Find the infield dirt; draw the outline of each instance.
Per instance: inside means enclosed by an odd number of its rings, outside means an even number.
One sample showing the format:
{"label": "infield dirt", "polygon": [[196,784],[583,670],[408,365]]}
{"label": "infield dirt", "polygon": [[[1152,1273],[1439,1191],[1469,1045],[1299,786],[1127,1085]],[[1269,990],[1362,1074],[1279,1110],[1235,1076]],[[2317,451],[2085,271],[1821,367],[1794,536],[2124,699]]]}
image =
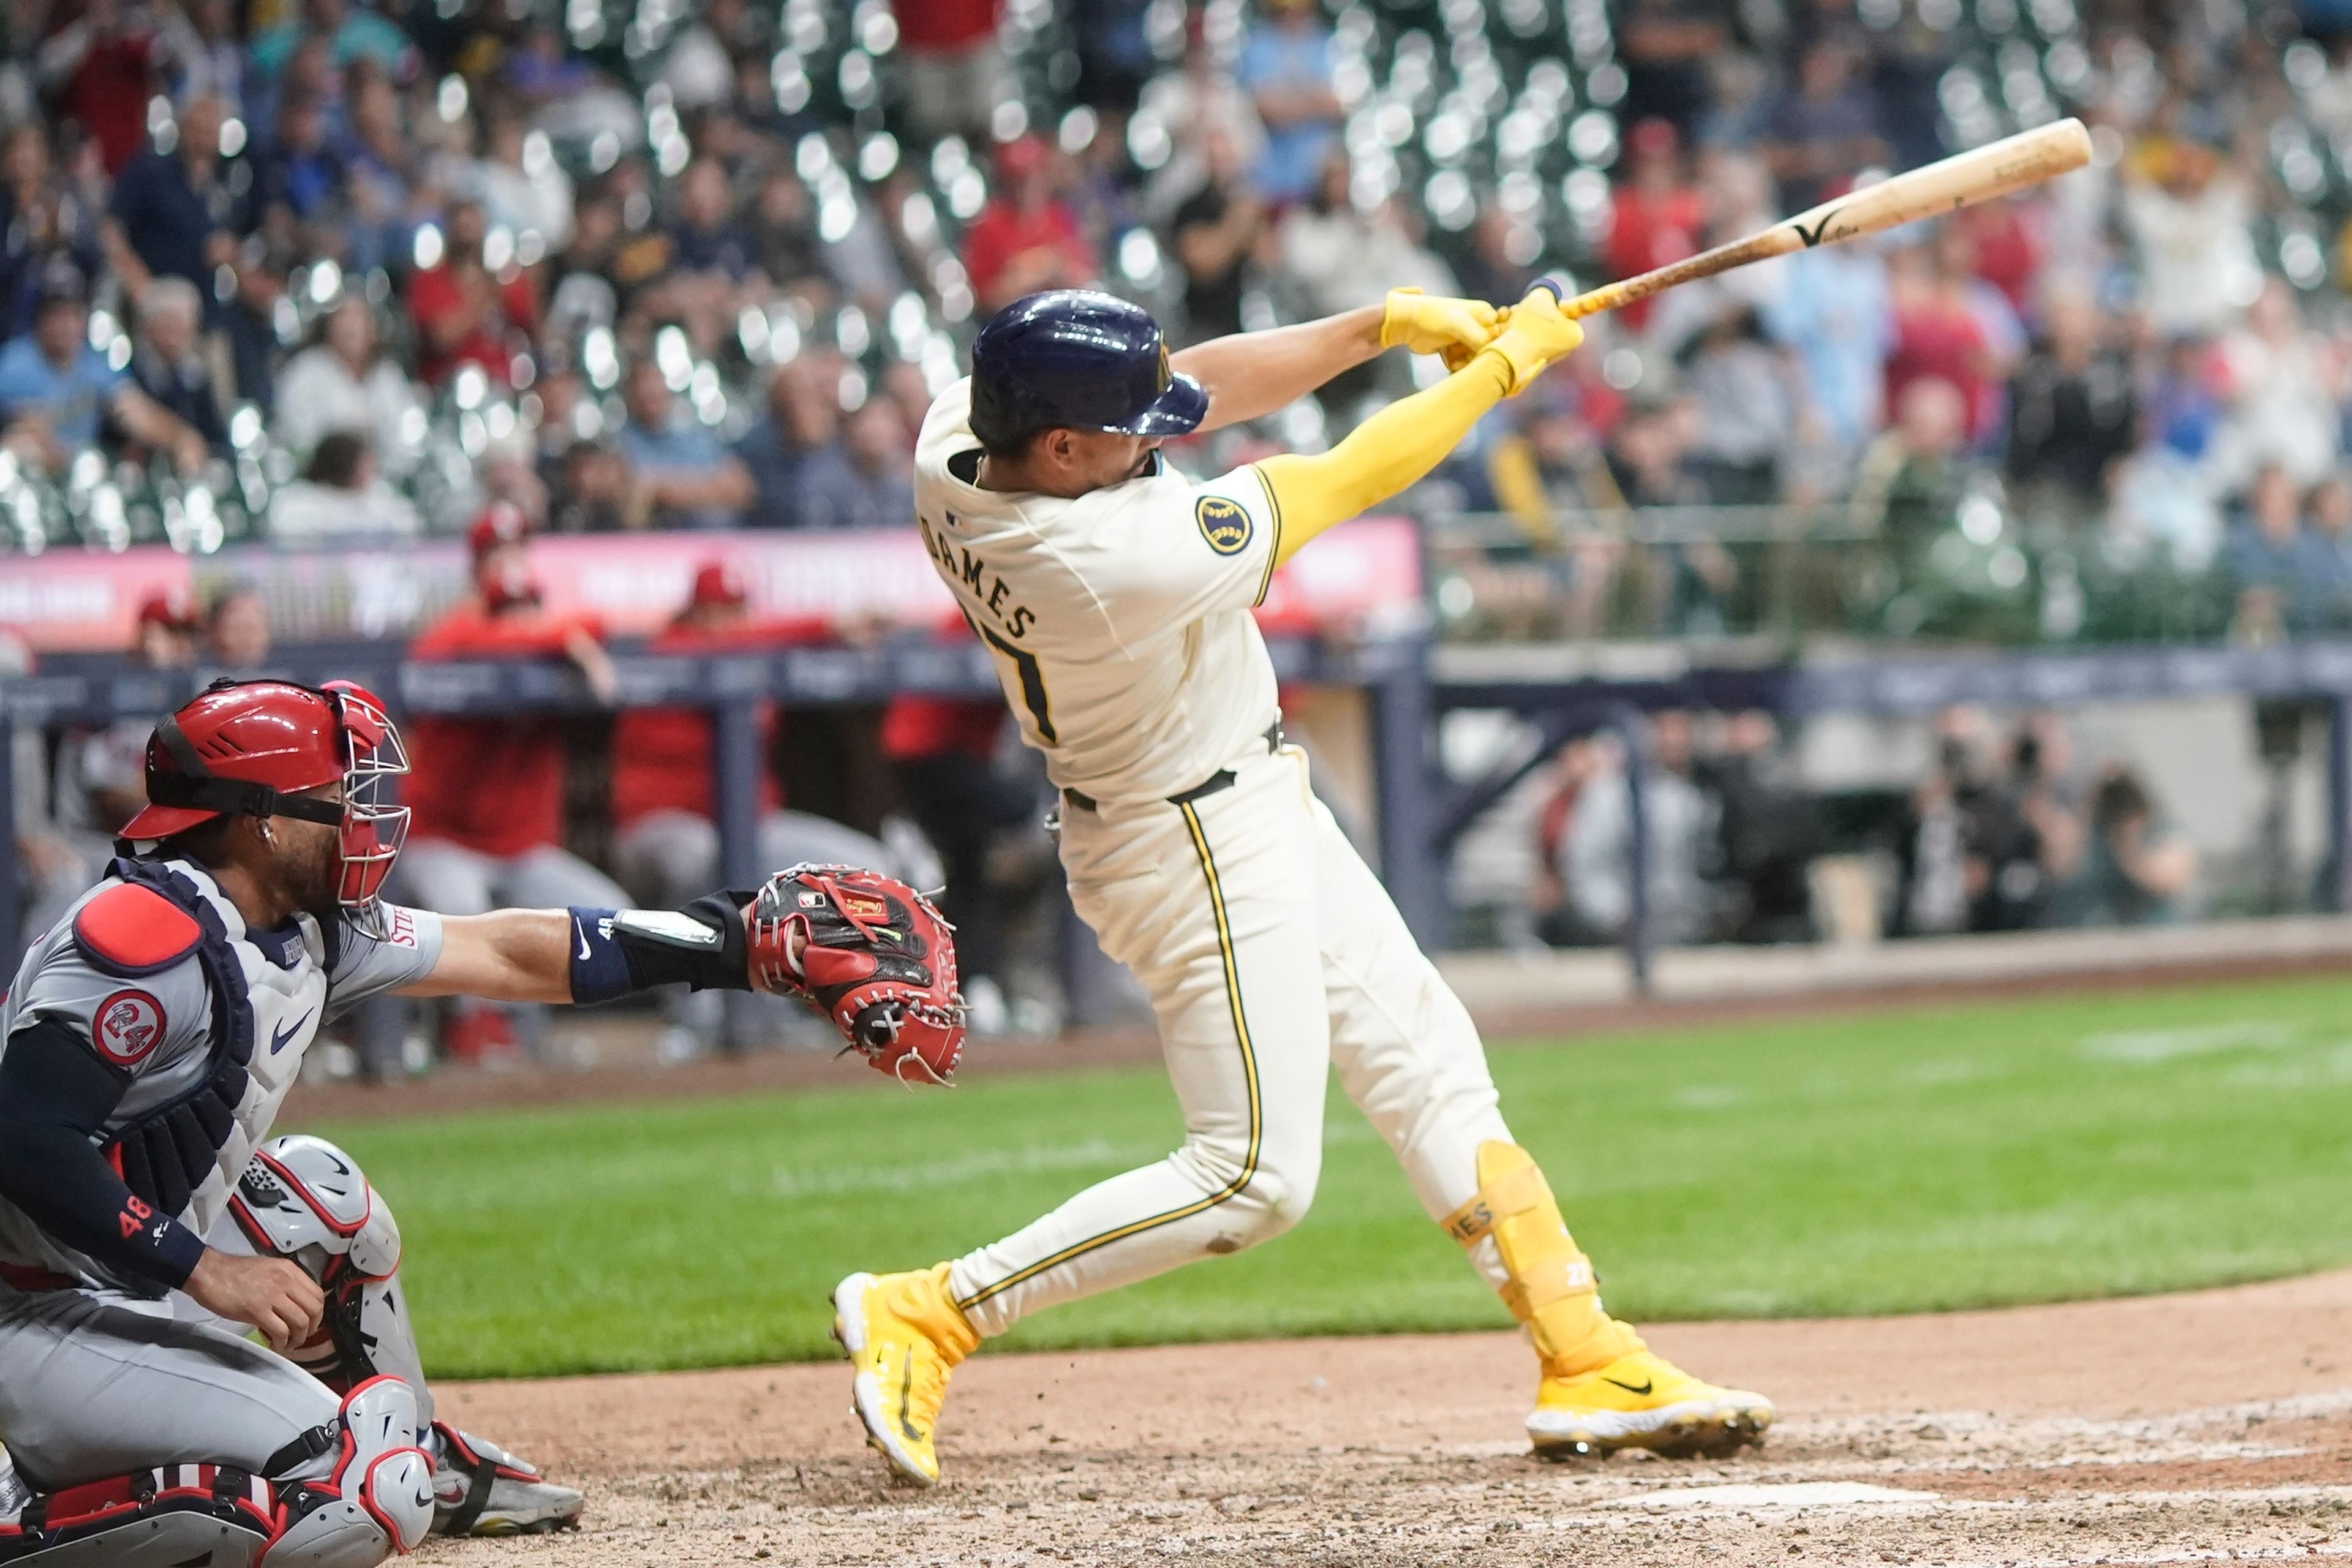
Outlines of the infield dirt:
{"label": "infield dirt", "polygon": [[1535,1462],[1517,1433],[1533,1382],[1527,1350],[1507,1334],[1325,1340],[977,1358],[958,1372],[942,1429],[943,1484],[928,1493],[888,1483],[847,1413],[845,1364],[447,1386],[442,1410],[589,1489],[587,1527],[578,1534],[519,1542],[431,1542],[418,1559],[449,1564],[670,1565],[726,1563],[1352,1565],[1764,1563],[2125,1563],[2352,1556],[2352,1270],[2298,1280],[2168,1297],[1925,1317],[1660,1326],[1651,1336],[1662,1352],[1710,1377],[1766,1391],[1782,1417],[1765,1449],[1731,1461]]}

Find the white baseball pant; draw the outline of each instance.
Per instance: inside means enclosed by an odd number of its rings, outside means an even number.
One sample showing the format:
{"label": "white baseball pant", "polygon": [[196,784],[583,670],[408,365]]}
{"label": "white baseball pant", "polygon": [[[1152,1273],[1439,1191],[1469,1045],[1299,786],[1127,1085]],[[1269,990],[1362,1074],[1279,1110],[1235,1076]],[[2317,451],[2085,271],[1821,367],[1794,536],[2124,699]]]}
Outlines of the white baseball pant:
{"label": "white baseball pant", "polygon": [[[1029,1226],[953,1262],[950,1287],[976,1331],[990,1336],[1038,1310],[1155,1275],[1204,1256],[1232,1252],[1281,1234],[1307,1211],[1319,1172],[1327,1070],[1336,1066],[1342,1087],[1393,1149],[1433,1221],[1444,1221],[1477,1194],[1476,1151],[1486,1141],[1510,1142],[1477,1034],[1465,1010],[1414,942],[1387,893],[1310,791],[1304,754],[1290,747],[1235,763],[1234,784],[1186,802],[1065,808],[1060,846],[1074,903],[1110,955],[1131,967],[1151,997],[1188,1136],[1168,1159],[1093,1185]],[[1473,1265],[1498,1289],[1507,1279],[1491,1237],[1473,1249]]]}

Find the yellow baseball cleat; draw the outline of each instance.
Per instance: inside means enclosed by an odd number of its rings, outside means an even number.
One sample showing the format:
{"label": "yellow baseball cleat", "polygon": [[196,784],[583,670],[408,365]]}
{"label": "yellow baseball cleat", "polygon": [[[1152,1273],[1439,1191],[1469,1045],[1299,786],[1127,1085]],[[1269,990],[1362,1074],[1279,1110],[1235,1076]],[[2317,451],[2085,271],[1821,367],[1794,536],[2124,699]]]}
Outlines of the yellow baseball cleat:
{"label": "yellow baseball cleat", "polygon": [[1646,1448],[1671,1458],[1721,1457],[1759,1441],[1776,1415],[1772,1402],[1759,1394],[1716,1386],[1691,1376],[1645,1348],[1622,1355],[1594,1370],[1570,1378],[1547,1373],[1526,1426],[1537,1457],[1557,1459],[1601,1456],[1626,1447]]}
{"label": "yellow baseball cleat", "polygon": [[859,1272],[845,1278],[833,1292],[834,1334],[854,1364],[853,1407],[873,1446],[900,1477],[927,1488],[940,1479],[933,1437],[950,1369],[977,1346],[978,1337],[952,1300],[947,1286],[948,1264],[929,1270],[880,1276]]}

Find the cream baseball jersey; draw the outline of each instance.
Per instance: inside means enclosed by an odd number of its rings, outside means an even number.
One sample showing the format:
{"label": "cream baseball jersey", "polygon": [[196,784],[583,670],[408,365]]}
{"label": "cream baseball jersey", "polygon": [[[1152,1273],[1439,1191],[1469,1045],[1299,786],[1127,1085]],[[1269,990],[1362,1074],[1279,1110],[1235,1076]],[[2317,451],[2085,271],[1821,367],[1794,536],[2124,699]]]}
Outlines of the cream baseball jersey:
{"label": "cream baseball jersey", "polygon": [[1164,798],[1190,789],[1255,749],[1279,714],[1274,669],[1250,610],[1265,597],[1278,542],[1279,513],[1257,470],[1245,467],[1201,484],[1182,477],[1156,454],[1143,474],[1075,499],[993,491],[976,485],[982,447],[969,427],[970,381],[949,387],[930,406],[919,441],[915,488],[918,520],[929,555],[990,653],[1026,742],[1045,753],[1052,781],[1107,803]]}

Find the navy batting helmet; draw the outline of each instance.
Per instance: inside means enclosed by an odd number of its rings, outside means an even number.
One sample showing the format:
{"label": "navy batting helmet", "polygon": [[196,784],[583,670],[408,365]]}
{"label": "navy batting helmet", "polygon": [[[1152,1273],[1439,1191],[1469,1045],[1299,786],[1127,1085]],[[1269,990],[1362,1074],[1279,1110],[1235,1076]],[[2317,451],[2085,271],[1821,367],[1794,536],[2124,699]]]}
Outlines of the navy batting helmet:
{"label": "navy batting helmet", "polygon": [[1033,293],[1003,309],[979,333],[972,350],[971,426],[985,446],[1001,449],[1042,428],[1066,426],[1151,437],[1179,436],[1195,429],[1207,411],[1208,395],[1194,378],[1172,373],[1160,329],[1147,310],[1107,293],[1079,289]]}

